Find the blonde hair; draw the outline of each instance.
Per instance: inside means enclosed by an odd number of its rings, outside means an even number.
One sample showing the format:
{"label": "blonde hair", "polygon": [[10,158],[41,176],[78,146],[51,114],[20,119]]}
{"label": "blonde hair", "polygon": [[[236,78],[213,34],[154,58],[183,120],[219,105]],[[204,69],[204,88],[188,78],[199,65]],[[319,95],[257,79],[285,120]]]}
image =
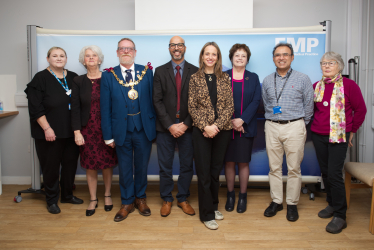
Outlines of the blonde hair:
{"label": "blonde hair", "polygon": [[198,72],[201,74],[203,74],[204,73],[205,65],[203,61],[203,56],[205,48],[209,46],[214,46],[217,50],[217,60],[214,69],[214,74],[219,78],[223,77],[222,66],[222,55],[220,50],[218,46],[215,42],[207,42],[203,47],[200,53],[199,60],[199,68]]}
{"label": "blonde hair", "polygon": [[47,54],[47,58],[49,58],[52,51],[55,50],[59,49],[60,50],[64,51],[66,57],[67,57],[67,53],[66,52],[63,48],[55,46],[53,47],[52,47],[48,50]]}

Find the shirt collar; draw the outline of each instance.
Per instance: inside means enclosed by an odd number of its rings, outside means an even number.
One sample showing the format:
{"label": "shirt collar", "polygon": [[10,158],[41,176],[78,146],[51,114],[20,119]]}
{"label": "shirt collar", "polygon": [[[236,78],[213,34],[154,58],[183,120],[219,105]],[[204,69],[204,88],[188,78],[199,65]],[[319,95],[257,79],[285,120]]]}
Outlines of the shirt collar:
{"label": "shirt collar", "polygon": [[[176,64],[172,59],[171,61],[173,69],[175,69],[178,64]],[[184,69],[185,60],[183,60],[179,65],[182,69]]]}
{"label": "shirt collar", "polygon": [[[125,70],[127,70],[127,68],[120,64],[121,72],[125,73]],[[135,66],[134,62],[130,68],[131,72],[132,73],[136,71],[134,70],[135,68],[134,64]]]}
{"label": "shirt collar", "polygon": [[[287,73],[284,77],[285,77],[287,77],[290,73],[292,71],[292,67],[290,67],[290,68],[287,72]],[[276,71],[278,70],[275,71],[276,75],[277,76],[283,78],[280,74],[279,76],[279,73]]]}

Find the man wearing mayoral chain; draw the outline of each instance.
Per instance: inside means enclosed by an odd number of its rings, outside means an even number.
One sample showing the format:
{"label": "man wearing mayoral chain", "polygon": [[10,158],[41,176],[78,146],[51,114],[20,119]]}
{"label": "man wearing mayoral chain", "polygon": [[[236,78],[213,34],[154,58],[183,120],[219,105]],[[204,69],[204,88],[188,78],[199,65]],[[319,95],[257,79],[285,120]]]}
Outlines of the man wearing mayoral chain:
{"label": "man wearing mayoral chain", "polygon": [[120,61],[120,65],[105,70],[102,75],[100,104],[102,121],[101,121],[103,136],[107,145],[116,149],[119,163],[119,179],[121,195],[121,207],[115,216],[114,221],[118,222],[127,218],[127,216],[137,208],[142,216],[148,216],[152,214],[146,203],[147,171],[152,145],[152,141],[156,136],[155,122],[156,116],[152,101],[153,78],[152,67],[149,63],[145,66],[134,64],[134,60],[136,56],[136,49],[135,44],[130,38],[122,38],[118,44],[117,55]]}

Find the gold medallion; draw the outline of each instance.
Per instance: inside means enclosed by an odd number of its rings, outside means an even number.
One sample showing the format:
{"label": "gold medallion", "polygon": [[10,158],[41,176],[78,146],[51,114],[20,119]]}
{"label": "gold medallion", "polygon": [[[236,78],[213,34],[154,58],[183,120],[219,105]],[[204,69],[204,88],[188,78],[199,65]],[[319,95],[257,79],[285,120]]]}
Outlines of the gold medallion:
{"label": "gold medallion", "polygon": [[138,98],[138,92],[134,89],[132,87],[132,89],[128,91],[128,97],[132,100],[134,100]]}

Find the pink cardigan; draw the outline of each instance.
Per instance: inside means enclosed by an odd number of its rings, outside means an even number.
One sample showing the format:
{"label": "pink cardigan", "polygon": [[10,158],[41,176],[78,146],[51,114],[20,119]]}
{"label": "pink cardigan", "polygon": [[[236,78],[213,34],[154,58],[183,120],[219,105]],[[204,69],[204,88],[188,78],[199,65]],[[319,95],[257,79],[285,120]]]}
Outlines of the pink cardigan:
{"label": "pink cardigan", "polygon": [[[346,130],[346,132],[352,132],[356,133],[357,131],[364,121],[367,110],[361,91],[358,85],[352,80],[347,78],[343,78],[344,93],[345,99]],[[325,90],[322,102],[314,102],[314,118],[313,122],[311,126],[311,131],[323,135],[329,135],[330,129],[330,101],[334,86],[334,84],[325,84]],[[324,106],[323,102],[327,101],[328,106]],[[313,84],[313,88],[315,89],[317,82]]]}

